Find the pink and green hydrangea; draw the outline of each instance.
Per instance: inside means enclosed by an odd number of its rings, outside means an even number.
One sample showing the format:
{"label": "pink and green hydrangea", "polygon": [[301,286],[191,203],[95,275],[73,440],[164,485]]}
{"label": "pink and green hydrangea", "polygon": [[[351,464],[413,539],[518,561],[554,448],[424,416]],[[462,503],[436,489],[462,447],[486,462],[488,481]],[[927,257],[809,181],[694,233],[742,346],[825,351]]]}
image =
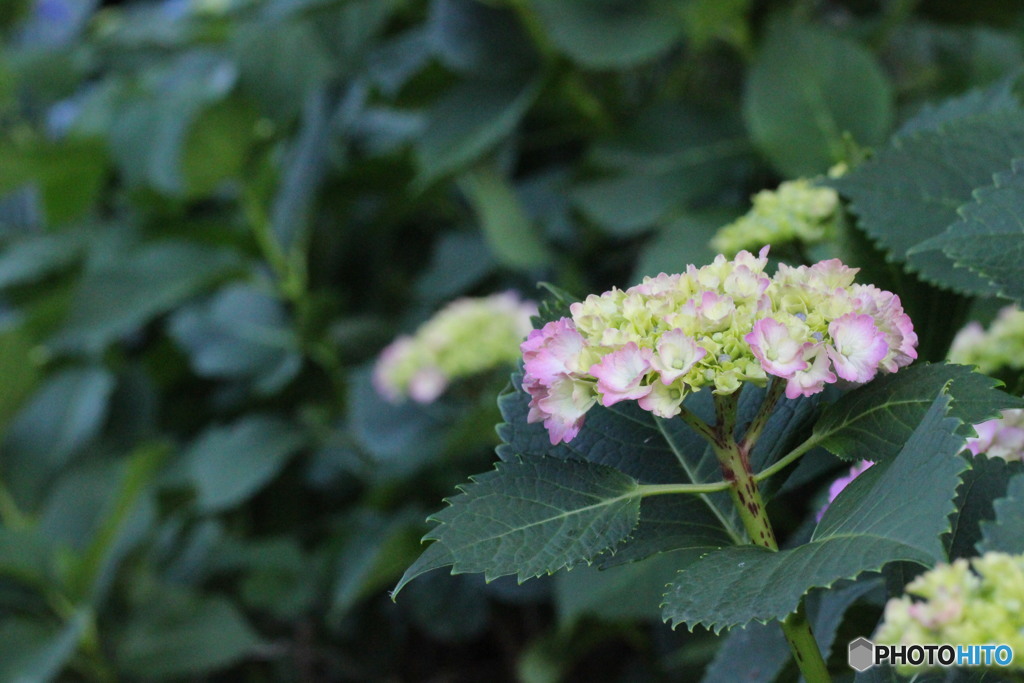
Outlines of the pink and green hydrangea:
{"label": "pink and green hydrangea", "polygon": [[1017,409],[1003,410],[1000,417],[973,426],[978,436],[968,438],[966,444],[967,449],[974,455],[984,453],[990,457],[998,457],[1008,460],[1024,460],[1024,410]]}
{"label": "pink and green hydrangea", "polygon": [[[1016,653],[1024,650],[1024,565],[1024,555],[989,552],[969,560],[960,557],[949,564],[941,563],[920,575],[905,587],[907,595],[889,600],[885,607],[883,621],[872,639],[877,644],[896,645],[947,643],[954,645],[995,643],[1009,645]],[[916,667],[905,665],[896,668],[903,674],[914,673]],[[1024,666],[1018,659],[1013,659],[1008,668],[1020,671]]]}
{"label": "pink and green hydrangea", "polygon": [[765,274],[768,247],[755,255],[743,250],[731,261],[720,255],[706,267],[687,266],[685,273],[645,278],[640,284],[625,290],[615,289],[570,305],[570,315],[535,329],[521,346],[525,370],[523,387],[531,396],[530,422],[543,422],[553,443],[568,441],[579,432],[585,412],[596,403],[606,406],[633,399],[641,408],[665,419],[676,416],[686,395],[705,387],[722,396],[736,392],[745,382],[764,387],[771,377],[784,381],[787,398],[813,395],[840,378],[857,384],[871,380],[878,372],[893,372],[916,359],[917,336],[896,295],[871,286],[853,283],[857,271],[834,259],[796,268],[781,265],[773,278]]}
{"label": "pink and green hydrangea", "polygon": [[[520,344],[531,330],[531,317],[537,313],[535,302],[522,300],[517,293],[509,291],[485,297],[459,299],[450,303],[424,324],[412,335],[402,335],[382,351],[374,368],[373,381],[377,392],[390,402],[398,402],[407,397],[419,403],[431,403],[445,391],[453,379],[479,373],[494,367],[514,362],[520,353]],[[573,340],[565,335],[558,335],[554,347],[569,344],[568,348],[553,348],[545,358],[551,366],[542,375],[549,380],[572,370],[559,362],[557,358],[571,358],[579,349],[571,347]]]}

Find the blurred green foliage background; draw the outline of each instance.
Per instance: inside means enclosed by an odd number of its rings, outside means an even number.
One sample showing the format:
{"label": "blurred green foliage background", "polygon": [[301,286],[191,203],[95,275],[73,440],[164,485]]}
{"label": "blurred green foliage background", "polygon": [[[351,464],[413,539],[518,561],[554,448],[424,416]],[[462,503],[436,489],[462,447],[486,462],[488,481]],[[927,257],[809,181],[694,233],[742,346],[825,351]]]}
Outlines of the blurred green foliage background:
{"label": "blurred green foliage background", "polygon": [[0,15],[0,680],[434,680],[736,680],[728,651],[710,634],[673,632],[659,622],[658,595],[675,568],[658,558],[601,572],[586,568],[525,584],[437,574],[416,581],[393,604],[386,593],[419,551],[425,516],[469,474],[487,469],[497,442],[495,397],[508,381],[507,370],[459,384],[436,404],[391,406],[374,394],[369,369],[381,347],[456,296],[514,289],[534,297],[539,279],[581,295],[712,258],[707,242],[716,228],[748,210],[750,193],[795,176],[816,176],[880,143],[926,103],[1004,78],[1022,63],[1024,10],[1014,2],[690,0],[142,0],[106,6],[96,0],[2,0]]}

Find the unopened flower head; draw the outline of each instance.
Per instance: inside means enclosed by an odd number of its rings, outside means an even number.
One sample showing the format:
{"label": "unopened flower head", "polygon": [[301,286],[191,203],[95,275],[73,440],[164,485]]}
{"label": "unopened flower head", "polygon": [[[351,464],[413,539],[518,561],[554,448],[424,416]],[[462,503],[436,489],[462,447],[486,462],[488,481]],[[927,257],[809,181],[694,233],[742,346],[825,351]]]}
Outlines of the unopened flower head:
{"label": "unopened flower head", "polygon": [[706,386],[719,395],[735,393],[745,381],[764,386],[771,375],[786,381],[786,397],[811,396],[839,378],[860,383],[872,379],[878,371],[893,372],[915,359],[917,338],[897,296],[874,287],[852,283],[857,271],[835,259],[797,268],[781,265],[774,278],[766,276],[767,246],[756,256],[743,250],[731,261],[721,255],[705,267],[688,266],[685,273],[646,278],[634,287],[591,296],[570,306],[571,318],[562,318],[533,331],[521,347],[525,365],[524,389],[531,395],[529,421],[543,421],[553,443],[571,440],[581,428],[585,414],[597,401],[607,407],[624,400],[636,400],[640,407],[666,419],[679,414],[685,395]]}
{"label": "unopened flower head", "polygon": [[798,179],[781,183],[776,190],[762,190],[752,197],[753,206],[750,211],[732,223],[721,228],[711,241],[712,248],[727,254],[734,254],[743,249],[752,249],[764,244],[778,245],[798,240],[806,245],[818,243],[830,239],[834,235],[839,217],[839,197],[834,189],[816,186],[806,179]]}
{"label": "unopened flower head", "polygon": [[374,370],[373,379],[376,390],[389,401],[396,402],[407,396],[420,403],[432,402],[444,391],[452,379],[478,373],[496,366],[514,361],[519,356],[519,344],[532,328],[530,318],[537,313],[536,303],[521,300],[515,292],[506,292],[480,298],[463,298],[452,302],[421,326],[414,335],[399,337],[382,351]]}
{"label": "unopened flower head", "polygon": [[[873,639],[876,644],[900,645],[923,644],[1007,644],[1016,652],[1024,652],[1024,555],[1011,555],[999,552],[990,552],[970,560],[960,558],[949,564],[941,564],[917,577],[906,588],[907,596],[890,599],[885,608],[884,619]],[[1024,669],[1024,663],[1015,659],[1011,667]],[[902,667],[902,671],[912,671],[914,667]]]}
{"label": "unopened flower head", "polygon": [[977,322],[972,322],[959,331],[952,344],[949,353],[950,360],[957,363],[977,366],[982,373],[990,374],[1002,368],[1017,369],[1024,369],[1024,312],[1016,306],[1007,306],[1002,309],[987,331]]}
{"label": "unopened flower head", "polygon": [[1008,460],[1024,460],[1024,410],[1018,409],[1002,410],[1001,417],[974,425],[977,436],[967,439],[966,446],[974,455],[984,453],[990,457],[999,457]]}

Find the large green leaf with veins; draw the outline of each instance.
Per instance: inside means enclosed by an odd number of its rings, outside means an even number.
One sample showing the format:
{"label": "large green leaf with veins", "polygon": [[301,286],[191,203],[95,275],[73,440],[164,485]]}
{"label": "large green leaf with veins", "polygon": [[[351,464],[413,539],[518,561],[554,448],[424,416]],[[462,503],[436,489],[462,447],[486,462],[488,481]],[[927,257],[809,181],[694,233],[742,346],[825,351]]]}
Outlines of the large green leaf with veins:
{"label": "large green leaf with veins", "polygon": [[1010,170],[996,175],[993,184],[974,191],[974,201],[961,207],[959,211],[961,220],[952,224],[943,234],[928,242],[924,247],[939,248],[959,266],[965,266],[973,273],[990,282],[1000,295],[1019,300],[1024,298],[1024,285],[1021,281],[1021,261],[1024,256],[1024,159],[1016,159]]}
{"label": "large green leaf with veins", "polygon": [[[963,447],[963,437],[956,435],[959,420],[945,415],[950,399],[942,393],[934,401],[899,454],[892,460],[878,463],[860,476],[837,497],[819,523],[809,543],[775,553],[754,545],[734,546],[715,551],[683,570],[669,587],[662,615],[675,626],[684,622],[691,629],[699,624],[717,632],[754,621],[781,620],[796,609],[802,596],[814,587],[828,587],[841,579],[850,579],[894,561],[909,561],[928,566],[947,558],[940,537],[947,530],[960,473],[968,464],[954,455]],[[907,495],[911,486],[915,495]]]}
{"label": "large green leaf with veins", "polygon": [[943,244],[929,242],[959,220],[957,209],[971,201],[973,190],[991,185],[993,174],[1006,169],[1013,158],[1024,156],[1024,112],[1002,109],[952,121],[897,137],[873,158],[833,183],[840,192],[848,198],[862,228],[887,251],[892,260],[904,263],[927,281],[964,293],[990,295],[996,291],[986,279],[965,268],[954,268],[954,261],[943,252]]}
{"label": "large green leaf with veins", "polygon": [[899,453],[915,428],[932,404],[935,395],[947,385],[951,399],[950,414],[964,422],[957,432],[967,436],[975,434],[971,425],[997,417],[1002,409],[1024,408],[1024,400],[998,390],[999,381],[976,372],[967,366],[948,364],[916,364],[894,374],[881,377],[848,394],[824,411],[814,428],[814,440],[844,459],[882,461],[890,459]]}
{"label": "large green leaf with veins", "polygon": [[424,539],[438,541],[451,555],[453,573],[483,573],[488,580],[514,573],[522,580],[591,560],[627,537],[638,523],[641,493],[635,479],[612,468],[591,463],[550,458],[532,458],[510,463],[498,463],[493,471],[472,477],[471,483],[462,486],[462,493],[448,500],[449,506],[429,518],[438,524]]}

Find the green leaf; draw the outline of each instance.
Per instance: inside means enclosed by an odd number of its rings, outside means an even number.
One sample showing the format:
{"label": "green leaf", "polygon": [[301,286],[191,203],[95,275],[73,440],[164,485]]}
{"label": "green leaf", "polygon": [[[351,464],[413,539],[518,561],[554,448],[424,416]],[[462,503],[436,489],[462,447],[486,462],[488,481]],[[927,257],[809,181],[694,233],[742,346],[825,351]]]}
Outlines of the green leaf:
{"label": "green leaf", "polygon": [[224,597],[203,598],[173,591],[167,591],[147,602],[128,620],[120,637],[115,640],[118,666],[129,675],[150,678],[179,678],[223,668],[241,660],[259,645],[259,639],[237,608]]}
{"label": "green leaf", "polygon": [[630,174],[589,182],[576,187],[572,192],[573,203],[592,221],[615,236],[630,236],[653,228],[681,211],[692,197],[696,187],[688,171],[676,171],[659,174]]}
{"label": "green leaf", "polygon": [[7,480],[19,497],[31,501],[41,494],[47,482],[70,461],[72,457],[98,434],[106,417],[110,396],[114,386],[114,378],[102,367],[82,367],[62,370],[45,381],[24,405],[10,423],[3,445],[5,456],[3,464]]}
{"label": "green leaf", "polygon": [[807,611],[812,630],[825,659],[828,659],[847,611],[855,602],[873,591],[884,596],[885,581],[882,577],[868,575],[855,582],[844,585],[838,584],[827,590],[815,591],[807,598]]}
{"label": "green leaf", "polygon": [[732,43],[741,48],[750,44],[748,20],[753,0],[692,0],[681,7],[686,23],[686,37],[698,51],[717,39]]}
{"label": "green leaf", "polygon": [[639,517],[640,495],[636,480],[610,467],[583,462],[548,458],[532,458],[514,463],[497,463],[494,470],[477,476],[462,488],[462,493],[448,500],[449,506],[429,518],[438,524],[424,539],[436,540],[450,552],[453,560],[452,573],[483,572],[487,580],[512,573],[523,580],[592,560],[626,538],[636,526]]}
{"label": "green leaf", "polygon": [[491,617],[490,602],[485,591],[487,586],[478,575],[457,575],[433,574],[409,586],[404,596],[400,608],[407,611],[418,628],[434,639],[446,643],[464,643],[477,640],[488,627]]}
{"label": "green leaf", "polygon": [[964,435],[973,435],[972,425],[998,417],[1001,410],[1024,407],[1024,400],[998,390],[999,381],[976,372],[969,366],[918,363],[893,374],[880,377],[846,395],[826,409],[814,427],[813,437],[815,441],[840,457],[849,460],[863,459],[878,462],[894,457],[901,449],[933,402],[934,396],[948,384],[951,401],[950,414],[965,423],[957,432]]}
{"label": "green leaf", "polygon": [[51,548],[47,537],[34,528],[11,529],[0,527],[0,577],[17,581],[40,590],[45,590],[53,585],[56,580],[52,565]]}
{"label": "green leaf", "polygon": [[293,536],[284,536],[245,544],[244,576],[240,584],[240,595],[245,606],[252,609],[268,612],[283,621],[292,621],[301,618],[318,596],[319,577],[317,557],[303,551],[299,544],[299,539]]}
{"label": "green leaf", "polygon": [[[701,683],[773,683],[791,660],[791,654],[782,631],[777,623],[762,624],[755,622],[730,631],[707,668]],[[829,660],[829,655],[845,614],[852,604],[871,591],[884,588],[884,583],[880,577],[869,577],[843,586],[836,586],[829,590],[812,592],[807,598],[807,612],[812,631],[825,659]]]}
{"label": "green leaf", "polygon": [[0,194],[33,182],[41,192],[44,211],[48,224],[61,224],[80,217],[90,209],[102,187],[107,174],[107,159],[100,141],[89,139],[69,139],[59,142],[38,141],[25,145],[0,144],[0,155],[5,160],[0,169]]}
{"label": "green leaf", "polygon": [[105,260],[85,272],[77,287],[65,325],[52,341],[54,346],[63,351],[98,351],[121,335],[129,333],[152,318],[176,306],[228,273],[237,263],[234,253],[183,242],[166,241],[139,247],[114,259]]}
{"label": "green leaf", "polygon": [[444,403],[436,403],[428,407],[410,400],[398,405],[387,402],[373,387],[371,367],[362,367],[350,373],[348,385],[348,410],[345,439],[353,442],[360,449],[351,469],[358,475],[370,481],[392,482],[409,477],[436,460],[444,451],[452,416],[444,411]]}
{"label": "green leaf", "polygon": [[308,94],[330,76],[335,67],[324,43],[312,22],[299,20],[267,21],[258,20],[239,27],[233,38],[232,47],[239,69],[239,79],[242,91],[256,102],[263,113],[281,122],[287,122],[297,116]]}
{"label": "green leaf", "polygon": [[1024,298],[1024,287],[1021,283],[1021,262],[1024,252],[1024,160],[1014,160],[1011,171],[995,175],[995,184],[976,190],[973,194],[975,202],[966,204],[959,209],[961,220],[949,226],[945,233],[927,243],[930,248],[938,246],[959,266],[965,266],[981,277],[992,282],[1000,295],[1019,300]]}
{"label": "green leaf", "polygon": [[430,303],[441,303],[469,290],[486,276],[494,271],[496,264],[492,249],[479,233],[453,232],[441,237],[432,256],[429,267],[418,277],[416,288],[418,296]]}
{"label": "green leaf", "polygon": [[612,137],[598,141],[589,154],[593,162],[602,167],[637,173],[656,174],[690,170],[690,178],[708,190],[718,189],[719,183],[726,178],[736,160],[746,157],[753,151],[738,116],[727,110],[712,110],[696,108],[691,104],[681,100],[665,100],[644,108],[626,125]]}
{"label": "green leaf", "polygon": [[455,560],[450,550],[443,544],[439,542],[433,542],[428,545],[417,559],[404,573],[390,594],[393,600],[397,600],[398,595],[407,584],[414,579],[427,573],[442,568],[452,566]]}
{"label": "green leaf", "polygon": [[0,257],[0,288],[33,283],[71,264],[80,254],[84,241],[81,232],[64,232],[27,235],[20,239],[6,243]]}
{"label": "green leaf", "polygon": [[948,542],[950,559],[977,555],[976,545],[982,540],[983,526],[995,518],[994,502],[1007,495],[1007,486],[1014,476],[1024,472],[1024,463],[1017,461],[1011,462],[999,457],[990,458],[984,455],[972,456],[966,451],[960,455],[968,460],[970,468],[963,473],[961,486],[958,493],[955,507],[957,511],[953,517],[951,526],[952,532]]}
{"label": "green leaf", "polygon": [[775,623],[760,624],[756,622],[730,631],[717,651],[714,658],[708,665],[701,683],[734,683],[739,680],[748,683],[772,683],[782,671],[791,657],[784,635],[779,625]]}
{"label": "green leaf", "polygon": [[36,622],[12,618],[0,630],[0,679],[13,683],[44,683],[56,679],[75,652],[81,639],[90,625],[94,625],[94,616],[90,609],[82,608],[73,612],[62,627],[58,629]]}
{"label": "green leaf", "polygon": [[70,594],[84,603],[93,604],[99,601],[99,595],[111,584],[117,564],[138,537],[137,528],[133,529],[131,525],[146,517],[139,514],[139,508],[146,503],[141,500],[154,478],[157,469],[167,456],[169,449],[165,444],[140,446],[119,468],[119,479],[114,486],[108,489],[110,504],[89,543],[80,556],[73,573],[68,580],[68,590]]}
{"label": "green leaf", "polygon": [[976,546],[979,553],[994,551],[1015,554],[1024,553],[1024,474],[1017,474],[1008,483],[1005,497],[994,502],[995,520],[981,522],[982,538]]}
{"label": "green leaf", "polygon": [[780,172],[787,176],[808,176],[822,173],[845,156],[843,135],[848,132],[859,145],[876,145],[884,140],[893,122],[892,92],[886,77],[870,53],[854,42],[814,27],[777,19],[770,25],[767,36],[750,70],[743,97],[743,113],[754,141]]}
{"label": "green leaf", "polygon": [[426,125],[416,145],[416,155],[419,171],[413,186],[421,189],[439,178],[462,168],[482,156],[512,132],[531,105],[539,91],[540,81],[524,82],[519,78],[496,80],[468,80],[458,83],[444,94],[433,106],[428,113]]}
{"label": "green leaf", "polygon": [[[325,86],[311,92],[305,101],[300,129],[282,164],[280,184],[273,201],[271,220],[271,229],[282,254],[291,255],[300,253],[309,243],[314,202],[324,181],[332,149],[332,135],[337,134],[336,127],[347,131],[347,124],[338,122],[334,112],[340,106],[329,93],[334,92]],[[346,102],[357,87],[353,85],[341,102]],[[346,109],[353,108],[346,103]]]}
{"label": "green leaf", "polygon": [[668,0],[639,0],[632,2],[621,0],[530,0],[530,4],[535,11],[547,35],[558,49],[583,66],[600,69],[629,67],[651,60],[667,50],[678,40],[684,29],[682,13]]}
{"label": "green leaf", "polygon": [[896,136],[907,136],[920,131],[929,130],[937,130],[949,123],[972,116],[998,112],[1022,112],[1021,104],[1013,92],[1015,78],[1004,78],[993,86],[983,89],[974,89],[962,95],[944,100],[938,103],[928,103],[897,130]]}
{"label": "green leaf", "polygon": [[33,361],[33,351],[36,347],[32,339],[22,327],[9,327],[0,331],[0,377],[3,377],[3,390],[0,394],[0,436],[5,432],[8,424],[36,386],[40,378],[39,365]]}
{"label": "green leaf", "polygon": [[[357,514],[345,522],[348,531],[339,555],[339,565],[330,603],[329,618],[336,622],[343,618],[356,603],[394,580],[417,549],[416,537],[422,532],[421,516],[409,510],[387,517],[377,513]],[[404,582],[395,588],[395,594],[404,586]],[[430,548],[440,545],[434,542]],[[429,554],[425,551],[420,559]],[[449,560],[442,566],[451,565]]]}
{"label": "green leaf", "polygon": [[709,211],[686,215],[662,227],[654,237],[644,246],[637,261],[631,281],[638,282],[645,276],[654,277],[661,273],[675,273],[684,272],[687,264],[697,264],[710,263],[716,255],[709,244],[716,231],[735,217],[735,212]]}
{"label": "green leaf", "polygon": [[989,282],[964,268],[954,269],[951,261],[941,250],[942,244],[922,244],[941,234],[959,219],[957,209],[970,201],[974,190],[991,184],[993,174],[1006,169],[1011,159],[1024,155],[1024,114],[1012,111],[999,111],[955,120],[939,127],[896,138],[870,160],[831,184],[851,201],[850,208],[859,218],[861,227],[889,253],[889,259],[905,263],[925,279],[960,292],[985,295],[995,293]]}
{"label": "green leaf", "polygon": [[[841,579],[852,579],[865,571],[875,571],[891,561],[910,561],[928,566],[947,558],[939,536],[949,529],[948,515],[953,509],[953,499],[965,461],[955,455],[962,448],[964,439],[955,435],[959,420],[943,416],[951,399],[941,394],[936,397],[901,452],[891,461],[881,461],[852,482],[833,502],[818,525],[809,543],[775,553],[754,545],[736,546],[714,551],[681,572],[666,594],[664,618],[675,626],[683,622],[691,629],[700,624],[716,631],[756,621],[781,620],[796,609],[802,596],[814,587],[829,587]],[[913,482],[915,495],[907,496],[908,482]]]}
{"label": "green leaf", "polygon": [[591,616],[610,622],[628,620],[653,620],[659,616],[659,605],[666,586],[680,570],[698,559],[702,550],[680,550],[652,556],[640,561],[601,569],[595,565],[578,567],[554,576],[555,607],[562,628],[569,628],[585,617]]}
{"label": "green leaf", "polygon": [[[630,235],[656,226],[674,217],[682,210],[718,192],[751,149],[738,120],[726,112],[701,111],[679,101],[668,101],[646,108],[617,135],[596,145],[591,156],[596,165],[617,171],[615,175],[577,185],[572,192],[573,202],[588,218],[613,234]],[[684,263],[669,272],[680,272]]]}
{"label": "green leaf", "polygon": [[459,180],[459,186],[466,195],[478,217],[480,226],[494,256],[501,263],[512,268],[526,270],[542,267],[550,263],[551,257],[536,227],[527,216],[519,197],[507,178],[492,164],[478,166],[462,175]]}
{"label": "green leaf", "polygon": [[615,553],[605,558],[600,565],[602,569],[636,561],[660,553],[672,552],[676,556],[674,551],[703,552],[736,543],[736,539],[731,536],[713,509],[698,496],[688,495],[646,497],[641,503],[638,526],[629,539],[616,549]]}
{"label": "green leaf", "polygon": [[201,377],[252,380],[257,391],[263,394],[273,394],[294,378],[301,366],[298,341],[283,303],[253,286],[233,284],[222,289],[208,301],[179,309],[170,320],[170,331],[175,340],[188,351],[193,369]]}
{"label": "green leaf", "polygon": [[304,444],[305,438],[302,432],[293,425],[278,418],[261,415],[249,415],[228,426],[210,428],[197,438],[184,457],[197,495],[197,504],[201,511],[208,513],[220,511],[242,503],[262,488],[282,470],[288,461]]}
{"label": "green leaf", "polygon": [[180,163],[183,180],[183,189],[188,196],[197,197],[212,193],[223,180],[240,177],[254,137],[254,130],[257,120],[257,113],[248,103],[238,98],[228,98],[207,108],[198,114],[183,140]]}
{"label": "green leaf", "polygon": [[[538,306],[538,315],[531,317],[531,321],[537,330],[547,323],[555,321],[570,315],[570,306],[579,299],[567,291],[548,282],[542,282],[537,283],[537,288],[541,293],[541,299]],[[514,374],[512,382],[520,382],[517,387],[521,385],[521,374],[517,380]],[[499,396],[499,406],[502,401]]]}
{"label": "green leaf", "polygon": [[[195,124],[203,119],[201,113],[225,98],[235,83],[237,74],[236,67],[223,55],[204,48],[182,52],[160,64],[142,72],[135,87],[115,86],[109,119],[92,126],[96,133],[104,132],[109,136],[111,153],[117,162],[127,185],[149,187],[171,196],[181,196],[187,189],[184,162],[189,137],[193,135],[203,136],[203,132],[196,132]],[[193,161],[187,169],[194,174],[193,181],[203,181]],[[230,109],[215,111],[214,116],[220,116]],[[233,136],[245,131],[232,131]]]}
{"label": "green leaf", "polygon": [[531,42],[514,13],[505,8],[494,7],[470,0],[439,0],[430,4],[430,14],[426,27],[430,42],[439,59],[448,67],[461,72],[483,76],[506,75],[530,66],[536,61]]}

